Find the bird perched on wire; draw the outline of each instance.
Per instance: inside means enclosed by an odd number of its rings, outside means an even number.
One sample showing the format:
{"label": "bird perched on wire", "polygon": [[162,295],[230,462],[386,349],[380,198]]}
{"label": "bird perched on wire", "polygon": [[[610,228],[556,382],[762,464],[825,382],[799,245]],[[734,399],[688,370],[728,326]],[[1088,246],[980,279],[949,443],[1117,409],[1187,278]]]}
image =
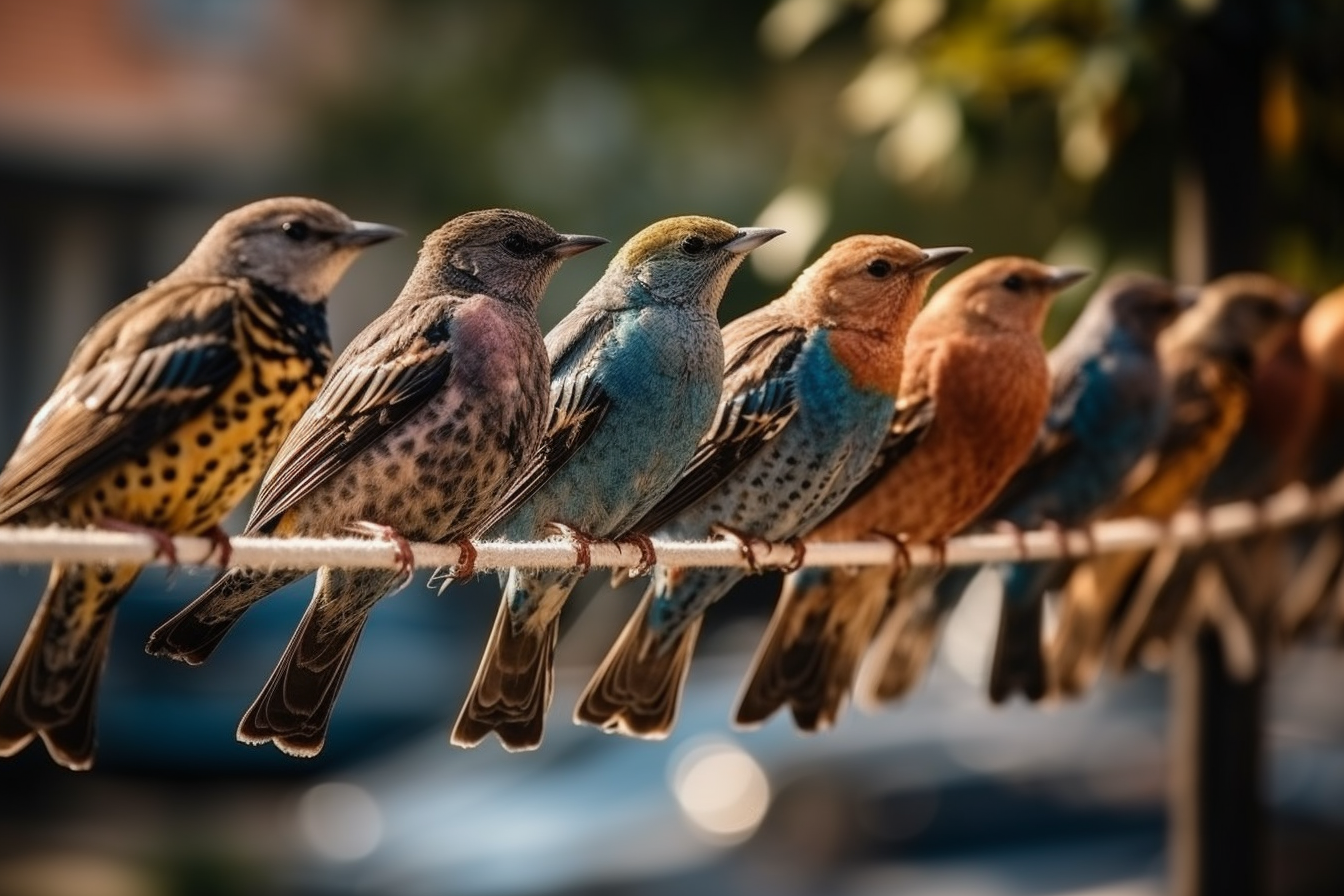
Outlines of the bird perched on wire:
{"label": "bird perched on wire", "polygon": [[[551,415],[541,450],[506,496],[503,521],[487,534],[519,542],[541,538],[557,523],[578,540],[619,538],[670,490],[712,421],[722,389],[724,353],[716,312],[728,280],[749,252],[783,231],[761,228],[740,228],[709,217],[676,217],[648,226],[623,246],[602,277],[546,339],[551,361]],[[452,735],[454,744],[472,747],[493,731],[511,751],[539,746],[553,690],[553,655],[563,603],[586,570],[512,570],[503,576],[504,595],[487,647]]]}
{"label": "bird perched on wire", "polygon": [[[1022,257],[988,259],[953,278],[935,293],[910,330],[900,396],[882,446],[861,484],[845,499],[844,506],[812,534],[819,540],[848,540],[882,532],[920,542],[944,540],[974,518],[1026,457],[1046,411],[1049,385],[1045,351],[1039,336],[1051,301],[1057,293],[1088,274],[1082,269],[1053,267]],[[833,724],[902,571],[874,567],[853,571],[834,567],[791,574],[758,653],[735,716],[738,725],[757,725],[787,703],[801,729],[814,730]],[[919,628],[918,657],[883,657],[883,664],[921,667],[936,632]]]}
{"label": "bird perched on wire", "polygon": [[[560,234],[536,217],[512,210],[492,209],[457,216],[425,238],[416,266],[395,302],[354,339],[333,365],[330,377],[284,443],[264,478],[246,530],[248,534],[327,535],[353,530],[386,537],[395,545],[401,569],[320,569],[313,599],[271,677],[240,723],[237,737],[246,743],[274,742],[284,753],[311,757],[322,749],[331,711],[368,614],[376,602],[410,580],[409,540],[445,542],[474,535],[483,525],[511,479],[537,448],[546,418],[548,362],[534,312],[554,272],[565,258],[605,243],[601,238]],[[304,571],[234,569],[151,636],[147,652],[196,664],[204,661],[238,618],[257,600],[304,575]]]}
{"label": "bird perched on wire", "polygon": [[[1265,274],[1243,273],[1223,276],[1204,286],[1194,307],[1179,318],[1159,339],[1159,357],[1172,385],[1172,406],[1168,426],[1157,447],[1143,458],[1131,475],[1121,498],[1106,514],[1112,518],[1139,516],[1166,519],[1199,491],[1241,427],[1246,414],[1254,373],[1276,350],[1305,306],[1301,294],[1286,284]],[[1094,677],[1118,608],[1148,558],[1144,552],[1118,552],[1100,556],[1079,567],[1069,579],[1061,609],[1060,622],[1047,655],[1054,687],[1067,696],[1079,693]],[[1148,619],[1170,618],[1165,611],[1152,616],[1154,591],[1142,589],[1133,596],[1116,633],[1128,646],[1116,645],[1117,653],[1137,657],[1137,646],[1145,644]]]}
{"label": "bird perched on wire", "polygon": [[[254,483],[324,378],[332,355],[324,306],[329,293],[363,248],[400,234],[392,227],[356,222],[326,203],[307,198],[275,198],[247,205],[220,218],[176,269],[104,316],[81,341],[52,395],[36,414],[0,476],[0,524],[96,526],[152,533],[165,559],[174,561],[170,534],[210,534],[227,553],[227,541],[217,526]],[[17,654],[0,687],[0,755],[10,756],[40,735],[54,761],[73,769],[89,769],[94,756],[96,699],[116,606],[140,572],[139,564],[57,564]]]}
{"label": "bird perched on wire", "polygon": [[[1318,421],[1307,448],[1302,479],[1312,487],[1328,487],[1344,469],[1344,428],[1336,424],[1344,415],[1344,287],[1338,287],[1317,299],[1302,319],[1300,330],[1300,344],[1303,356],[1320,381],[1321,391]],[[1304,632],[1331,609],[1337,637],[1344,636],[1344,589],[1340,585],[1341,568],[1344,563],[1344,521],[1337,517],[1299,530],[1299,536],[1309,541],[1310,547],[1297,563],[1290,583],[1275,606],[1280,635],[1291,638]],[[1302,408],[1302,396],[1279,395],[1289,408]],[[1287,377],[1276,377],[1285,387],[1290,387]],[[1289,414],[1289,420],[1299,419],[1299,414]]]}
{"label": "bird perched on wire", "polygon": [[[1130,273],[1110,278],[1092,298],[1065,338],[1050,354],[1051,404],[1030,457],[981,517],[986,526],[1000,520],[1018,529],[1069,528],[1085,524],[1119,496],[1129,472],[1165,431],[1170,403],[1169,389],[1156,350],[1157,337],[1195,300],[1195,290],[1177,289],[1165,279]],[[989,694],[993,702],[1003,702],[1016,690],[1033,702],[1044,696],[1049,686],[1042,651],[1042,610],[1046,591],[1063,583],[1074,563],[1064,560],[1003,564],[998,567],[1003,586],[998,632],[990,671]],[[933,601],[945,617],[980,568],[964,565],[949,571],[934,587]]]}
{"label": "bird perched on wire", "polygon": [[[775,541],[797,537],[825,517],[869,468],[890,421],[900,380],[906,333],[935,272],[970,251],[960,247],[923,250],[895,237],[864,235],[841,240],[802,273],[784,296],[730,324],[723,332],[727,359],[723,397],[713,424],[672,491],[634,528],[676,539],[704,539],[719,531],[746,542],[752,537]],[[575,720],[629,735],[660,739],[671,730],[704,611],[744,575],[743,569],[658,568],[640,604],[580,699]]]}

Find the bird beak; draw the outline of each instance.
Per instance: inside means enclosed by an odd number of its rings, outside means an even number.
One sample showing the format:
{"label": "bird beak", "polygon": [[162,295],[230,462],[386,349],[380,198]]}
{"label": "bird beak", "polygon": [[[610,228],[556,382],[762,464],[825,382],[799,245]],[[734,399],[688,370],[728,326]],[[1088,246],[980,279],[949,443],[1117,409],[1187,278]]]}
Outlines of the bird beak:
{"label": "bird beak", "polygon": [[548,254],[561,258],[567,258],[587,251],[607,243],[607,239],[595,236],[571,234],[562,234],[559,241],[547,249]]}
{"label": "bird beak", "polygon": [[387,225],[372,222],[354,221],[350,230],[335,236],[335,242],[343,246],[366,247],[406,235],[401,229]]}
{"label": "bird beak", "polygon": [[922,250],[924,258],[912,266],[911,271],[938,271],[973,251],[968,247],[953,246],[932,248]]}
{"label": "bird beak", "polygon": [[751,251],[785,232],[781,229],[771,228],[748,227],[739,229],[736,236],[720,247],[725,251],[735,254],[745,254]]}
{"label": "bird beak", "polygon": [[1051,266],[1048,281],[1049,285],[1056,290],[1062,290],[1082,280],[1091,275],[1091,271],[1085,268],[1069,266]]}

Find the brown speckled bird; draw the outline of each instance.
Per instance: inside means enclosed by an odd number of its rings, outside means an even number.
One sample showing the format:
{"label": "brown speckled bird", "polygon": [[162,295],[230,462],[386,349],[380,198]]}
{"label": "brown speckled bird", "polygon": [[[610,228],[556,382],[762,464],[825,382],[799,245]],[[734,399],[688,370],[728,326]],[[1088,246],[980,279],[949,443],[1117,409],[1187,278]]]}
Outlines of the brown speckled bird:
{"label": "brown speckled bird", "polygon": [[[1302,311],[1305,301],[1299,292],[1267,274],[1243,273],[1224,276],[1204,286],[1194,307],[1164,333],[1158,345],[1161,361],[1174,385],[1168,429],[1159,445],[1132,473],[1123,496],[1108,514],[1110,518],[1137,516],[1167,519],[1200,490],[1242,426],[1250,399],[1252,377],[1291,332],[1293,318]],[[1117,552],[1104,555],[1078,568],[1069,581],[1048,659],[1055,691],[1065,695],[1079,694],[1095,676],[1117,610],[1149,556],[1144,552]],[[1145,632],[1150,620],[1174,618],[1142,598],[1129,607],[1117,630],[1128,645],[1117,652],[1136,658],[1138,645],[1149,642]]]}
{"label": "brown speckled bird", "polygon": [[[918,542],[942,541],[975,518],[1029,454],[1049,403],[1049,372],[1040,333],[1050,302],[1059,291],[1084,277],[1086,270],[1048,266],[1027,258],[991,258],[956,276],[934,294],[911,328],[897,409],[888,436],[868,477],[848,496],[843,507],[810,536],[819,540],[850,540],[884,532]],[[814,730],[833,725],[895,587],[890,568],[817,568],[791,574],[777,606],[736,714],[738,725],[757,725],[787,703],[801,729]],[[936,633],[937,616],[903,603],[891,614],[874,695],[885,700],[922,670]]]}
{"label": "brown speckled bird", "polygon": [[[53,394],[37,413],[0,476],[0,523],[107,527],[153,531],[171,557],[165,534],[210,534],[222,539],[218,524],[252,486],[322,381],[332,356],[324,307],[327,295],[362,248],[399,234],[393,227],[355,222],[328,204],[305,198],[276,198],[248,205],[221,218],[174,271],[105,315],[81,342]],[[72,769],[88,769],[94,754],[96,697],[116,605],[140,572],[139,565],[56,564],[33,621],[0,688],[0,755],[12,755],[40,734],[54,760]]]}
{"label": "brown speckled bird", "polygon": [[[605,243],[601,238],[560,234],[530,214],[495,208],[459,216],[427,236],[414,271],[392,306],[359,334],[333,365],[331,376],[283,445],[264,479],[246,531],[283,536],[339,534],[353,529],[385,535],[405,554],[408,540],[443,542],[470,537],[486,522],[508,483],[539,445],[548,405],[548,361],[535,310],[553,274],[565,258]],[[274,742],[281,751],[298,756],[315,756],[323,746],[330,714],[366,619],[376,602],[408,581],[407,570],[320,568],[314,597],[270,679],[239,725],[238,738],[248,743]],[[235,569],[151,636],[148,653],[201,663],[251,604],[305,574],[300,571]]]}

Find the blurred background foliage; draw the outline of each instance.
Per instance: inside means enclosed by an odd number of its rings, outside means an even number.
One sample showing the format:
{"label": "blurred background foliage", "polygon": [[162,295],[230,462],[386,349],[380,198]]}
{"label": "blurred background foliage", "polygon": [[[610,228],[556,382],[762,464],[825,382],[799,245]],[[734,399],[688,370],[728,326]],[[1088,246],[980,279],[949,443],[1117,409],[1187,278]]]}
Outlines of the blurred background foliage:
{"label": "blurred background foliage", "polygon": [[[429,227],[451,209],[498,203],[528,206],[575,229],[600,229],[617,239],[661,215],[691,211],[785,225],[792,234],[757,255],[755,269],[767,284],[733,289],[725,312],[731,316],[763,300],[831,239],[860,230],[893,231],[925,244],[966,243],[980,254],[1047,254],[1105,269],[1137,266],[1198,280],[1206,271],[1198,176],[1209,155],[1249,150],[1254,158],[1243,183],[1260,215],[1238,226],[1249,232],[1241,267],[1264,265],[1315,290],[1344,280],[1344,192],[1336,188],[1344,159],[1344,6],[1329,0],[784,0],[776,2],[586,3],[582,12],[541,16],[525,1],[481,4],[388,0],[380,5],[362,49],[359,85],[322,101],[307,150],[317,184],[362,184],[414,212]],[[1254,146],[1203,147],[1195,130],[1212,114],[1249,105],[1255,114]],[[1204,84],[1193,69],[1229,64],[1239,75]]]}

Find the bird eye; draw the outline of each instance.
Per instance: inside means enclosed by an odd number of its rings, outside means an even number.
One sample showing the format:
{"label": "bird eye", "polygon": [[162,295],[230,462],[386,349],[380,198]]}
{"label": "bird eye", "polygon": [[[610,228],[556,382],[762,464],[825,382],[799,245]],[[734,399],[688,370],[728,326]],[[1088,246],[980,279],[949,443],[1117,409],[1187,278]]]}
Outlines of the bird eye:
{"label": "bird eye", "polygon": [[300,220],[285,221],[281,226],[282,230],[288,238],[297,242],[305,240],[310,236],[310,228],[304,221]]}
{"label": "bird eye", "polygon": [[1013,274],[1002,280],[1002,286],[1006,289],[1013,292],[1019,292],[1023,291],[1026,285],[1024,278],[1017,274]]}
{"label": "bird eye", "polygon": [[517,233],[509,233],[502,242],[503,247],[512,254],[521,256],[531,253],[535,248],[531,242]]}
{"label": "bird eye", "polygon": [[682,241],[681,246],[682,251],[689,255],[697,255],[704,251],[707,247],[707,243],[702,237],[693,235],[687,237]]}
{"label": "bird eye", "polygon": [[887,259],[877,259],[870,262],[867,267],[867,272],[872,276],[878,279],[882,279],[888,276],[892,271],[892,265]]}

